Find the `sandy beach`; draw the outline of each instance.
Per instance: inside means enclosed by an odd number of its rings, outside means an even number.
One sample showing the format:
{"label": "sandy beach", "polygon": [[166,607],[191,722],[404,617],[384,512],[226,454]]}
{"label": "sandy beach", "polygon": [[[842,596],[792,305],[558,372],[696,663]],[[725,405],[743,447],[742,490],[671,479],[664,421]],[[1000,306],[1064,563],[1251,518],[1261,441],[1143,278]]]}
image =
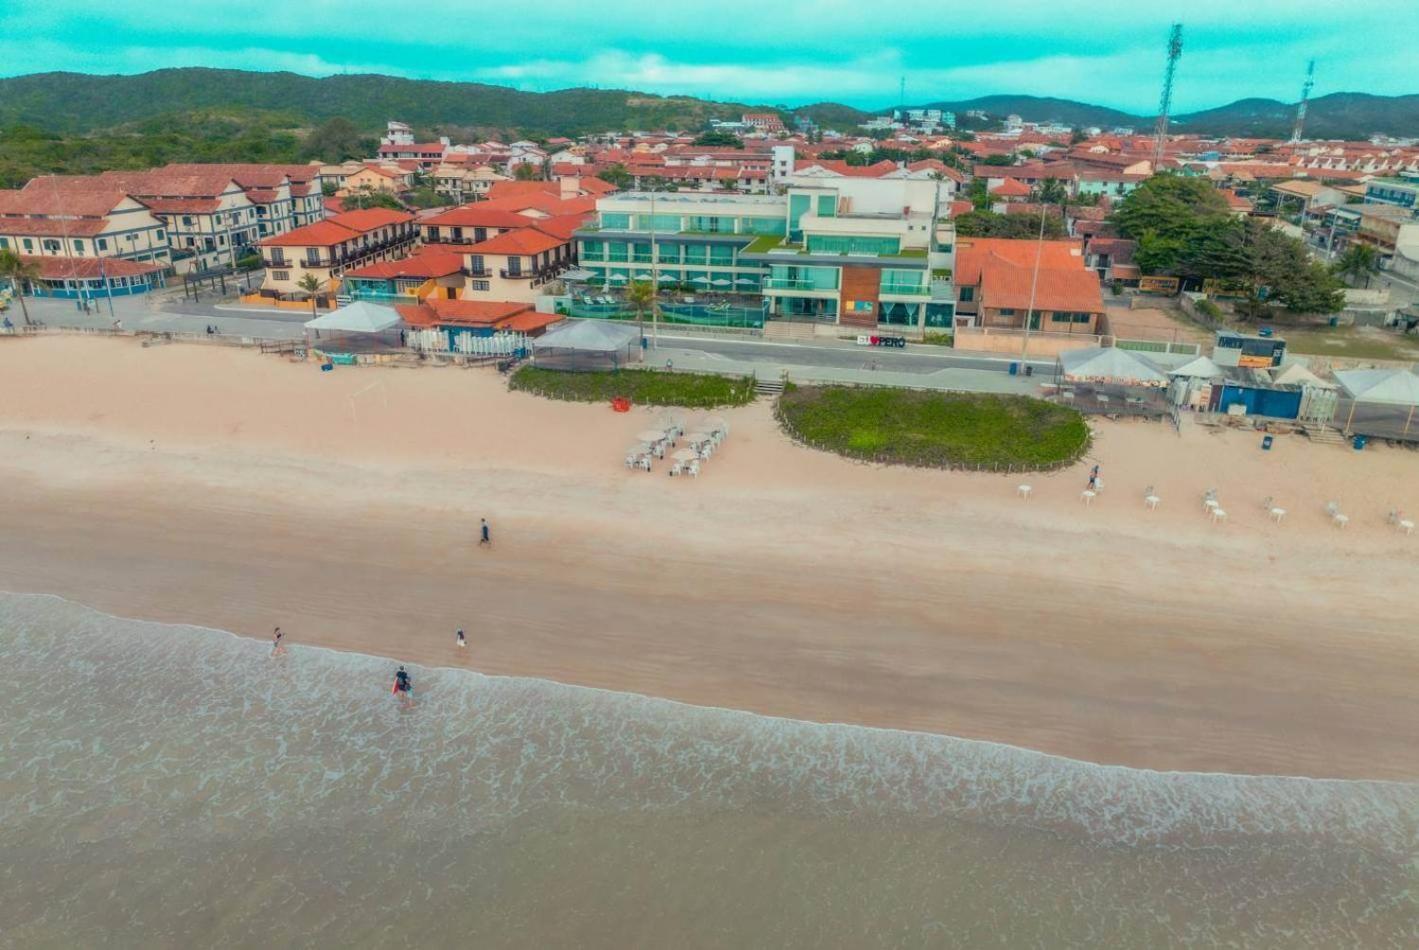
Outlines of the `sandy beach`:
{"label": "sandy beach", "polygon": [[[1089,761],[1157,769],[1419,780],[1419,649],[1411,579],[1419,544],[1384,524],[1389,507],[1419,511],[1419,454],[1377,446],[1362,453],[1285,436],[1265,454],[1255,434],[1101,422],[1092,454],[1107,488],[1089,509],[1078,501],[1088,468],[1020,479],[862,466],[792,445],[777,430],[766,403],[726,413],[733,433],[698,481],[625,471],[622,450],[656,413],[557,403],[508,392],[492,370],[339,368],[333,373],[232,347],[140,346],[136,341],[50,337],[0,340],[0,590],[54,593],[123,616],[215,626],[265,638],[277,623],[299,642],[804,719],[919,730],[1004,742]],[[1212,486],[1230,515],[1225,526],[1208,523],[1199,499]],[[1352,518],[1343,532],[1327,522],[1322,506],[1334,498]],[[1269,495],[1290,512],[1281,526],[1270,522],[1260,501]],[[492,520],[495,549],[476,547],[478,517]],[[1147,484],[1163,499],[1152,513],[1140,501]],[[468,631],[469,649],[454,648],[454,628]],[[1030,502],[1015,495],[1021,480],[1035,487]]]}

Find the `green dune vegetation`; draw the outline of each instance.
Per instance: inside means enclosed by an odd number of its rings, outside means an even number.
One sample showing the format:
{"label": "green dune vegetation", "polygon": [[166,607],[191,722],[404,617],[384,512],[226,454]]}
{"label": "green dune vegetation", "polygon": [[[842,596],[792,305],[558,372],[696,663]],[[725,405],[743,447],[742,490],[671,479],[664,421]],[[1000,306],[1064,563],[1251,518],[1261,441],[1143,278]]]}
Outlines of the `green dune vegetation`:
{"label": "green dune vegetation", "polygon": [[617,371],[573,372],[524,365],[511,377],[511,389],[555,399],[585,402],[608,402],[617,397],[624,397],[639,405],[670,406],[702,409],[745,405],[754,399],[754,380],[749,377],[739,378],[666,372],[644,369],[629,369]]}
{"label": "green dune vegetation", "polygon": [[789,385],[778,401],[775,414],[788,435],[802,444],[855,459],[889,464],[998,471],[1033,471],[1060,468],[1079,460],[1089,445],[1090,431],[1078,411],[1025,396],[967,393],[945,393],[870,387]]}

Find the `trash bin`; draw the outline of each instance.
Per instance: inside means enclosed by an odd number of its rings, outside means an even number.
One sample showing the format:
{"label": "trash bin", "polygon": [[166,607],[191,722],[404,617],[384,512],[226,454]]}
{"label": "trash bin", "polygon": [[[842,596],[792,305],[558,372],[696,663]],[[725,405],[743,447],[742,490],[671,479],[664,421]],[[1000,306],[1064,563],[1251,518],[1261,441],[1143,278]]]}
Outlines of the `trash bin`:
{"label": "trash bin", "polygon": [[1339,323],[1339,317],[1332,316],[1328,321],[1328,325],[1333,328],[1338,327]]}
{"label": "trash bin", "polygon": [[1261,447],[1264,451],[1268,451],[1272,448],[1273,442],[1273,436],[1269,434],[1264,436]]}
{"label": "trash bin", "polygon": [[1366,446],[1368,441],[1368,437],[1363,435],[1357,435],[1353,437],[1353,448],[1357,451],[1363,450]]}
{"label": "trash bin", "polygon": [[1025,364],[1024,369],[1024,375],[1028,377],[1032,376],[1033,368],[1030,364]]}
{"label": "trash bin", "polygon": [[1017,362],[1011,362],[1009,365],[1009,375],[1014,376],[1018,374],[1020,364]]}

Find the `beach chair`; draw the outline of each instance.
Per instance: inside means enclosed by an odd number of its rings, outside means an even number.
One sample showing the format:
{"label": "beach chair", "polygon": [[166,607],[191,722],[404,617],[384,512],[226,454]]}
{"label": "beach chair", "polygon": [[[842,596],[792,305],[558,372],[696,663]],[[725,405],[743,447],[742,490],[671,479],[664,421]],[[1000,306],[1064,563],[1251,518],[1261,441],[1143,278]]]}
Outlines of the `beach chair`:
{"label": "beach chair", "polygon": [[625,467],[628,469],[632,469],[638,466],[639,460],[636,455],[628,453],[625,457]]}
{"label": "beach chair", "polygon": [[685,466],[682,462],[677,460],[673,464],[668,474],[672,477],[683,474]]}
{"label": "beach chair", "polygon": [[688,474],[697,478],[700,472],[700,464],[699,460],[693,460],[686,464],[685,470]]}

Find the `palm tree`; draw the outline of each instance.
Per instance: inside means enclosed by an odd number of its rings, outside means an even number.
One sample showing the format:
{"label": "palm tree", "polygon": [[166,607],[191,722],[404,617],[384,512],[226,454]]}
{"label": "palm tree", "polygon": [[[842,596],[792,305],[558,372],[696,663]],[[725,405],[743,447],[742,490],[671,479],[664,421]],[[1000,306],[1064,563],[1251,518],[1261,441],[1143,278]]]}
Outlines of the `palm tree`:
{"label": "palm tree", "polygon": [[31,325],[24,296],[24,284],[39,278],[40,270],[37,264],[23,260],[19,255],[9,249],[0,249],[0,278],[8,279],[20,303],[25,326]]}
{"label": "palm tree", "polygon": [[1352,283],[1363,276],[1365,280],[1365,287],[1369,286],[1370,277],[1381,269],[1377,250],[1369,244],[1355,243],[1348,246],[1335,265],[1336,272],[1349,278]]}
{"label": "palm tree", "polygon": [[629,285],[626,292],[626,301],[637,314],[637,321],[640,328],[642,340],[644,340],[644,315],[646,310],[652,308],[656,297],[656,287],[648,281],[636,281]]}
{"label": "palm tree", "polygon": [[317,316],[317,303],[316,292],[319,289],[321,282],[314,274],[306,273],[297,281],[297,286],[310,294],[310,299],[313,319]]}

